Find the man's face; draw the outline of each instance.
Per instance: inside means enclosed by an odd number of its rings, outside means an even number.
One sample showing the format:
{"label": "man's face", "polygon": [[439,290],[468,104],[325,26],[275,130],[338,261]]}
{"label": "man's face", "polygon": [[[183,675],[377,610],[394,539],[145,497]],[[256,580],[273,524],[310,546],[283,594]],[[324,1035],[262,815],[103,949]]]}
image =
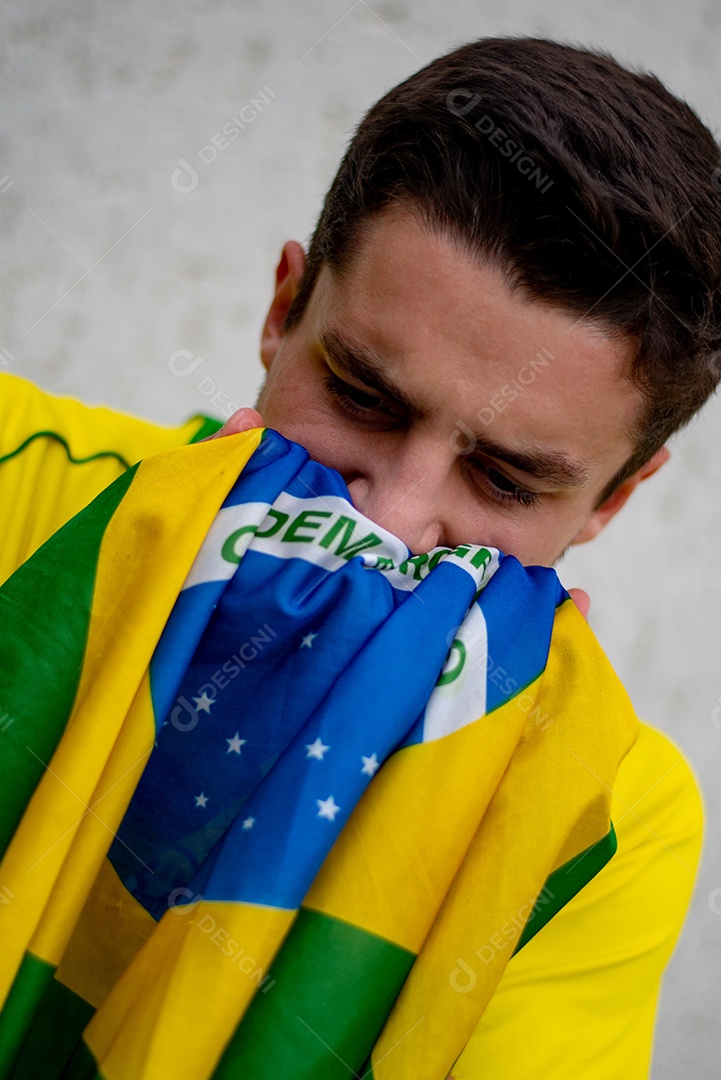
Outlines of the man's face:
{"label": "man's face", "polygon": [[630,346],[563,312],[509,291],[498,270],[475,264],[447,238],[428,235],[408,210],[392,209],[372,220],[367,238],[342,280],[324,266],[303,316],[290,333],[282,335],[281,323],[302,273],[303,249],[287,246],[279,267],[277,291],[266,322],[261,354],[268,372],[256,406],[265,424],[306,447],[314,459],[336,469],[346,481],[353,503],[363,514],[401,538],[414,553],[469,542],[492,545],[528,564],[552,565],[569,544],[593,537],[627,497],[623,492],[598,511],[593,510],[602,489],[632,453],[627,433],[642,402],[626,376]]}

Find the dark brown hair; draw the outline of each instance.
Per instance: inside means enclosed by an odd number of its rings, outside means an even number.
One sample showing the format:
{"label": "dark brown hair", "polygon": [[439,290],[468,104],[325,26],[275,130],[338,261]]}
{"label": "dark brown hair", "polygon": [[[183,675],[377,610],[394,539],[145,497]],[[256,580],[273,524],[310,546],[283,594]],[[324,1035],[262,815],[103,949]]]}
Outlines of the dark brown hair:
{"label": "dark brown hair", "polygon": [[451,236],[471,255],[500,268],[513,288],[597,324],[635,346],[630,377],[646,401],[631,438],[636,451],[599,496],[598,505],[701,408],[721,376],[721,151],[710,131],[688,105],[670,93],[653,74],[625,69],[611,55],[536,37],[482,38],[441,57],[391,90],[368,111],[356,130],[328,192],[310,244],[304,276],[283,327],[291,331],[303,314],[323,263],[341,276],[357,251],[372,214],[398,201],[411,207],[429,229]]}

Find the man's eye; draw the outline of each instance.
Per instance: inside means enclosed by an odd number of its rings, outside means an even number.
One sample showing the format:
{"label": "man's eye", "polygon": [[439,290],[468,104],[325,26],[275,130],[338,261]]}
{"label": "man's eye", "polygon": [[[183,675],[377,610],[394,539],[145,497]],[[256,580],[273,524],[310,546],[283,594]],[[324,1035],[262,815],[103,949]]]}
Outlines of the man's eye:
{"label": "man's eye", "polygon": [[329,371],[324,378],[324,382],[326,389],[345,411],[354,416],[394,417],[398,416],[384,401],[381,397],[363,391],[345,382],[333,373]]}
{"label": "man's eye", "polygon": [[485,460],[471,460],[469,463],[482,478],[483,487],[498,501],[505,503],[515,503],[527,507],[535,505],[538,501],[540,495],[516,484]]}

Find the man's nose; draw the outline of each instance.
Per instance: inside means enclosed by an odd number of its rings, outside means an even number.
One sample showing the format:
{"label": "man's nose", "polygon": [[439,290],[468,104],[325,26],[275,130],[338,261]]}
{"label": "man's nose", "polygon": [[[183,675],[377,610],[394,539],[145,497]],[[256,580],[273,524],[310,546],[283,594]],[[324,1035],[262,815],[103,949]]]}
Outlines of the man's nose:
{"label": "man's nose", "polygon": [[450,531],[448,493],[449,468],[444,454],[435,455],[427,449],[422,452],[408,440],[400,445],[396,453],[360,467],[346,481],[354,506],[374,522],[400,538],[414,554],[426,552],[437,546],[450,546],[449,535]]}

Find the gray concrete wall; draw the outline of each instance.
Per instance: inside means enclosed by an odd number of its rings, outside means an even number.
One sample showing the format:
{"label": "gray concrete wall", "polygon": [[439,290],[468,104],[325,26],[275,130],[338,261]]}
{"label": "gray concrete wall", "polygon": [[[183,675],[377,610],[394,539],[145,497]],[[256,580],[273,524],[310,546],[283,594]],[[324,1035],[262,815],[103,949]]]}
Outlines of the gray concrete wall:
{"label": "gray concrete wall", "polygon": [[[351,131],[363,111],[385,90],[451,46],[488,33],[531,33],[608,48],[623,61],[650,69],[694,106],[718,137],[721,109],[717,64],[721,51],[720,0],[610,0],[604,7],[593,0],[450,0],[442,4],[396,0],[326,0],[304,5],[285,0],[164,0],[28,1],[0,7],[0,213],[2,220],[0,363],[49,389],[170,423],[198,411],[217,412],[205,390],[240,404],[252,404],[262,375],[256,347],[280,249],[286,238],[307,242],[324,192]],[[714,400],[690,429],[672,441],[673,461],[645,485],[597,542],[568,556],[559,567],[564,584],[584,586],[593,596],[592,624],[642,715],[670,734],[687,754],[704,788],[708,818],[705,858],[689,920],[664,982],[652,1080],[712,1079],[721,1060],[720,993],[721,943],[720,734],[711,719],[721,693],[721,619],[718,562],[721,543],[721,402]],[[191,379],[172,376],[167,357],[180,348],[204,358]],[[244,129],[210,160],[213,137],[236,117],[245,117]]]}

